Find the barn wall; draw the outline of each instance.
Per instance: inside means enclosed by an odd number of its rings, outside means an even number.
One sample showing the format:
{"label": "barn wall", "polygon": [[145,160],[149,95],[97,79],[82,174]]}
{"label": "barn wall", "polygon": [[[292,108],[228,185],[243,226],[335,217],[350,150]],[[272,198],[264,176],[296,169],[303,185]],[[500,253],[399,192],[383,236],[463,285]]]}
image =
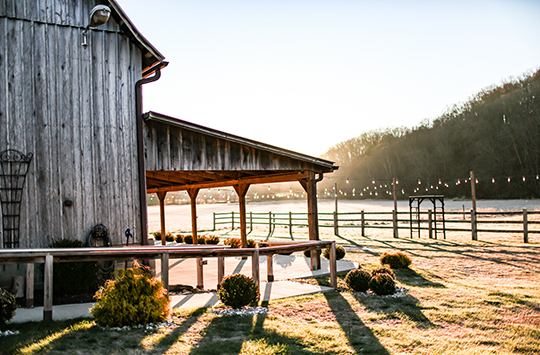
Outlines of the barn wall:
{"label": "barn wall", "polygon": [[[112,17],[108,24],[88,33],[88,48],[81,47],[82,28],[87,25],[89,11],[99,1],[47,0],[0,0],[0,150],[15,149],[34,155],[27,177],[21,216],[21,248],[44,247],[50,240],[64,237],[84,240],[93,226],[101,222],[108,228],[114,243],[122,243],[125,229],[140,230],[138,195],[135,105],[135,83],[141,76],[141,51],[120,32]],[[64,206],[66,200],[74,201],[72,206]],[[142,236],[135,235],[138,242]]]}
{"label": "barn wall", "polygon": [[144,123],[145,141],[145,166],[147,171],[194,171],[199,170],[212,171],[227,170],[225,171],[254,170],[305,170],[318,171],[322,169],[313,164],[281,155],[258,148],[249,146],[175,126],[160,122],[149,120]]}

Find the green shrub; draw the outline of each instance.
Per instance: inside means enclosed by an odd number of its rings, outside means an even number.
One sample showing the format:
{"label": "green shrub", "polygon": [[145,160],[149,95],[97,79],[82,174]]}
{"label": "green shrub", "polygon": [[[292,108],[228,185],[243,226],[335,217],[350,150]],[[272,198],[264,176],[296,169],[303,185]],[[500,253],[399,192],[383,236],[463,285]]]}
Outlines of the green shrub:
{"label": "green shrub", "polygon": [[238,238],[227,238],[224,243],[225,245],[229,245],[232,248],[240,248],[241,246],[241,240]]}
{"label": "green shrub", "polygon": [[255,240],[251,239],[247,239],[247,248],[256,248],[257,244],[256,244]]}
{"label": "green shrub", "polygon": [[206,244],[207,237],[204,235],[202,235],[197,237],[197,242],[200,246],[202,243],[202,245]]}
{"label": "green shrub", "polygon": [[9,292],[5,290],[0,288],[0,328],[4,327],[6,323],[14,317],[17,306],[15,296]]}
{"label": "green shrub", "polygon": [[220,240],[219,236],[215,235],[209,235],[206,240],[206,244],[216,245],[219,244]]}
{"label": "green shrub", "polygon": [[381,256],[380,261],[382,265],[387,265],[393,269],[404,269],[409,268],[412,262],[411,258],[406,254],[402,252],[396,252],[394,253],[385,253]]}
{"label": "green shrub", "polygon": [[185,244],[193,244],[193,239],[192,235],[185,235],[183,240]]}
{"label": "green shrub", "polygon": [[165,240],[168,242],[173,242],[175,241],[175,237],[171,234],[173,233],[167,232],[165,235]]}
{"label": "green shrub", "polygon": [[254,280],[242,274],[236,274],[225,277],[221,283],[219,291],[219,300],[225,305],[232,308],[240,308],[249,305],[256,305],[258,302],[260,297],[258,287]]}
{"label": "green shrub", "polygon": [[349,272],[345,277],[345,281],[348,287],[353,290],[359,292],[366,292],[370,288],[369,284],[372,276],[369,272],[361,269],[354,269]]}
{"label": "green shrub", "polygon": [[[87,294],[91,295],[98,289],[98,274],[100,267],[97,262],[90,261],[88,262],[77,262],[55,263],[53,270],[53,297],[56,299],[64,297],[69,297]],[[82,248],[86,246],[82,241],[64,238],[54,241],[48,245],[52,248]]]}
{"label": "green shrub", "polygon": [[385,267],[379,267],[371,272],[372,275],[374,276],[380,274],[385,274],[390,275],[395,281],[396,277],[394,272],[392,269]]}
{"label": "green shrub", "polygon": [[[336,245],[336,260],[340,260],[344,258],[346,254],[346,252],[344,248],[338,245]],[[329,259],[330,257],[330,248],[326,248],[323,252],[323,256],[324,258]]]}
{"label": "green shrub", "polygon": [[157,231],[153,233],[154,239],[157,240],[161,240],[161,231]]}
{"label": "green shrub", "polygon": [[115,280],[109,280],[95,295],[96,303],[91,312],[97,324],[105,326],[118,327],[161,322],[167,319],[171,315],[170,299],[162,285],[156,278],[152,278],[145,270],[138,268],[132,268],[125,270],[119,269],[119,277]]}
{"label": "green shrub", "polygon": [[373,276],[369,282],[369,287],[375,294],[380,295],[387,295],[394,294],[396,289],[395,281],[390,275],[386,274],[380,274]]}
{"label": "green shrub", "polygon": [[176,243],[183,243],[184,241],[184,236],[181,234],[177,234],[175,239]]}

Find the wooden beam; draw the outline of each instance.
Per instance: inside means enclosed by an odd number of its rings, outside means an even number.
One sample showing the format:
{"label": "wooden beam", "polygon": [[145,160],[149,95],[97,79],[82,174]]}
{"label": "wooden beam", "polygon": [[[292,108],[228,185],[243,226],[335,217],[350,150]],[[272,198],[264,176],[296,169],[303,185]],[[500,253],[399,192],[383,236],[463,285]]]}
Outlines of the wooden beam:
{"label": "wooden beam", "polygon": [[246,204],[245,197],[249,188],[250,184],[241,184],[239,185],[234,185],[234,188],[239,198],[240,222],[240,231],[242,246],[242,248],[247,248],[247,234],[246,211]]}
{"label": "wooden beam", "polygon": [[[308,214],[308,218],[309,240],[319,240],[319,234],[317,200],[317,194],[315,174],[314,172],[309,172],[309,177],[306,179],[299,180],[301,184],[307,193]],[[311,269],[316,270],[320,269],[320,252],[317,250],[311,250]]]}
{"label": "wooden beam", "polygon": [[161,236],[161,243],[162,245],[166,245],[166,241],[165,236],[166,232],[165,217],[165,199],[167,192],[165,191],[159,191],[157,194],[159,200],[160,212],[160,216]]}
{"label": "wooden beam", "polygon": [[[197,222],[197,212],[196,199],[199,192],[199,188],[188,189],[187,191],[190,198],[191,208],[192,232],[193,245],[198,245]],[[202,289],[204,288],[203,271],[203,258],[196,258],[197,282],[197,288]]]}

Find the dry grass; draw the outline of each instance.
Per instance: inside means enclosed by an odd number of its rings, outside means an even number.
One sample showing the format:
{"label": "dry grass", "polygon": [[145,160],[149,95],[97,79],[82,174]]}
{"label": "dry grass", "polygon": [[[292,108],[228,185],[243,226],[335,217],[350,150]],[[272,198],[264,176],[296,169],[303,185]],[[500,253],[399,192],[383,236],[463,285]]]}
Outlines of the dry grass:
{"label": "dry grass", "polygon": [[[21,331],[21,335],[0,338],[1,353],[102,354],[394,354],[540,354],[540,245],[504,241],[472,242],[469,235],[452,235],[445,240],[390,238],[390,231],[371,233],[366,237],[359,236],[356,230],[346,231],[337,239],[347,250],[347,259],[359,262],[362,267],[369,270],[379,266],[379,257],[384,251],[400,250],[409,253],[414,261],[411,270],[397,270],[399,285],[410,289],[406,297],[394,298],[373,297],[345,292],[333,292],[272,301],[266,305],[270,313],[252,316],[220,316],[200,310],[190,313],[185,311],[177,312],[174,327],[148,331],[140,329],[128,331],[104,330],[85,320],[39,324],[12,325],[12,329]],[[322,239],[337,238],[323,233]],[[310,282],[325,283],[324,278]]]}

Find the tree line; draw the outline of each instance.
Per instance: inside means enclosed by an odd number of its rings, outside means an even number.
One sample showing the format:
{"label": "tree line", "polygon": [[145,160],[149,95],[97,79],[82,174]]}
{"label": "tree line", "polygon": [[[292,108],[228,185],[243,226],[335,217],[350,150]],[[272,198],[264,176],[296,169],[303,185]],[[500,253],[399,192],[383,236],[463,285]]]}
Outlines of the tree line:
{"label": "tree line", "polygon": [[477,180],[476,189],[478,198],[540,198],[540,69],[519,78],[508,80],[502,84],[483,89],[464,103],[454,105],[439,117],[412,128],[401,127],[372,130],[331,147],[322,157],[336,162],[340,167],[330,179],[324,179],[319,188],[331,189],[334,182],[348,191],[348,195],[376,198],[366,193],[371,185],[370,193],[378,186],[380,192],[383,183],[387,186],[386,194],[377,194],[377,198],[388,198],[389,184],[397,177],[397,194],[400,198],[415,194],[440,194],[450,197],[470,197],[469,172],[473,171]]}

